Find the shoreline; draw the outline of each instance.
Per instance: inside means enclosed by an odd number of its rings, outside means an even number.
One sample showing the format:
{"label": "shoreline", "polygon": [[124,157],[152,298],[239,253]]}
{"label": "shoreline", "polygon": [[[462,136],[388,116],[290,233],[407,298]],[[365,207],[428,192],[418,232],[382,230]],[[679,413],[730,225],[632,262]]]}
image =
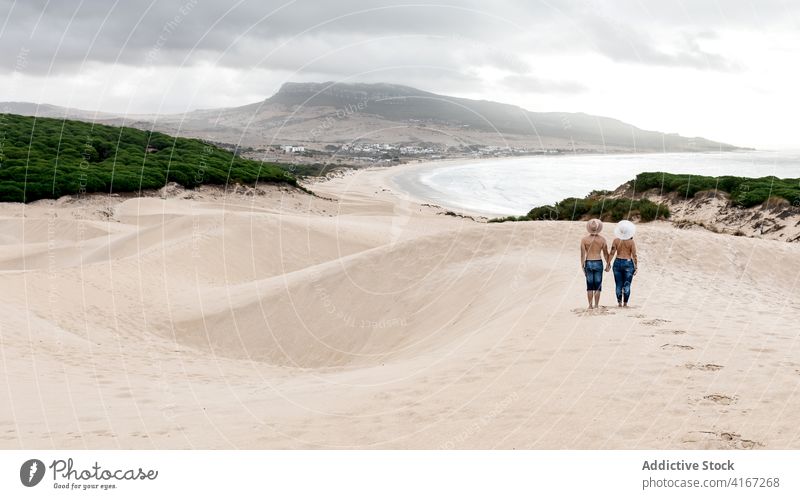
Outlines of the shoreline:
{"label": "shoreline", "polygon": [[[725,175],[760,177],[771,175],[786,178],[790,173],[784,163],[775,163],[774,153],[759,151],[753,162],[741,163],[741,159],[753,156],[740,153],[661,153],[565,156],[544,158],[540,156],[524,157],[453,159],[406,163],[401,165],[373,167],[353,170],[384,171],[377,174],[384,179],[382,187],[389,187],[401,197],[423,204],[433,204],[450,211],[488,218],[523,215],[536,206],[552,204],[568,197],[582,198],[597,189],[614,190],[644,171],[658,171],[715,177]],[[426,171],[442,172],[441,190],[420,180]],[[583,160],[592,158],[597,160],[597,168],[603,168],[605,173],[596,173],[597,181],[580,173],[594,166]],[[523,205],[511,209],[508,199],[532,199]],[[579,189],[564,189],[570,178],[579,183]],[[464,175],[464,186],[449,188],[447,182],[458,184],[460,175]],[[474,169],[476,164],[487,164],[488,170]],[[561,175],[554,173],[556,167],[565,169]],[[456,168],[458,173],[447,173],[448,168]],[[639,165],[636,158],[650,162]],[[498,183],[491,179],[494,174],[500,179]],[[516,182],[507,179],[511,176],[517,178]],[[527,168],[528,163],[536,168]]]}

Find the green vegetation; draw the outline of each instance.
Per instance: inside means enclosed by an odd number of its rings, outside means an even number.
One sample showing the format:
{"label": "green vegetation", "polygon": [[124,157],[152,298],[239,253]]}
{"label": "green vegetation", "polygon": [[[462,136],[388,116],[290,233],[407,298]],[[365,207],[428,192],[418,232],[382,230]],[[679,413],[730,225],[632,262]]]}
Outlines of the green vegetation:
{"label": "green vegetation", "polygon": [[530,221],[531,219],[526,216],[506,216],[508,217],[492,218],[487,221],[489,223],[517,222],[522,221]]}
{"label": "green vegetation", "polygon": [[637,219],[643,222],[647,222],[660,218],[668,218],[670,214],[667,206],[663,204],[658,204],[646,199],[616,198],[610,197],[606,194],[593,193],[584,198],[567,198],[553,205],[546,205],[533,208],[527,215],[518,217],[510,217],[489,220],[492,222],[520,221],[537,220],[580,220],[592,218],[597,218],[609,222],[617,222],[624,219]]}
{"label": "green vegetation", "polygon": [[[728,176],[715,177],[684,174],[673,174],[661,172],[647,172],[638,174],[634,180],[627,184],[639,194],[652,189],[657,189],[660,194],[677,193],[689,200],[701,192],[714,191],[727,193],[733,205],[745,208],[767,203],[771,206],[800,206],[800,179],[780,179],[774,176],[755,178]],[[624,219],[638,219],[643,222],[651,221],[660,218],[670,218],[669,206],[642,198],[636,199],[628,197],[611,197],[611,191],[594,191],[584,198],[567,198],[553,205],[535,207],[526,215],[492,219],[488,222],[524,221],[531,220],[579,220],[597,217],[605,221],[615,222]]]}
{"label": "green vegetation", "polygon": [[493,218],[490,222],[519,222],[529,220],[583,220],[591,218],[598,218],[606,222],[616,222],[627,219],[636,219],[647,223],[658,218],[669,218],[669,209],[666,204],[655,203],[647,199],[615,198],[610,197],[606,194],[591,194],[583,198],[567,198],[553,205],[538,206],[523,216],[519,217]]}
{"label": "green vegetation", "polygon": [[203,184],[227,185],[232,183],[253,184],[260,182],[280,182],[297,185],[294,176],[276,165],[240,158],[228,151],[196,139],[176,138],[160,133],[67,120],[26,117],[0,113],[0,202],[27,202],[66,195],[96,192],[135,192],[163,187],[167,182],[175,182],[190,189]]}
{"label": "green vegetation", "polygon": [[647,199],[613,198],[603,195],[590,195],[583,199],[575,198],[568,198],[553,205],[536,207],[527,214],[529,220],[579,220],[593,218],[598,218],[604,221],[615,222],[625,219],[637,219],[643,222],[648,222],[660,218],[669,218],[669,210],[666,205],[655,203]]}
{"label": "green vegetation", "polygon": [[296,177],[311,177],[322,176],[333,171],[338,168],[340,168],[344,165],[334,165],[321,163],[305,164],[301,163],[297,164],[286,164],[280,163],[279,166]]}
{"label": "green vegetation", "polygon": [[800,179],[780,179],[774,176],[755,178],[728,176],[713,177],[684,174],[674,174],[659,172],[646,172],[638,175],[634,181],[636,192],[643,192],[650,189],[657,189],[664,194],[675,192],[689,199],[699,192],[704,191],[719,191],[729,194],[732,203],[737,206],[750,207],[761,204],[773,198],[781,198],[791,203],[800,202]]}

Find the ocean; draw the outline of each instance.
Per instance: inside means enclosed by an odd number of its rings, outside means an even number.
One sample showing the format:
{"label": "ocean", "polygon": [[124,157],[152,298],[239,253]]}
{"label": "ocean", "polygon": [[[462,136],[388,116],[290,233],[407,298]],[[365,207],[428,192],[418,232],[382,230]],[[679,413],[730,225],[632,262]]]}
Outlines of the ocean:
{"label": "ocean", "polygon": [[440,165],[432,162],[428,168],[401,168],[391,177],[394,187],[416,199],[454,209],[461,209],[493,216],[526,214],[532,207],[556,202],[567,197],[583,197],[593,190],[614,189],[642,172],[659,171],[715,176],[732,175],[752,177],[775,176],[782,178],[800,178],[800,152],[744,151],[742,152],[596,155],[571,155],[516,157],[479,160],[466,160],[462,163],[447,162]]}

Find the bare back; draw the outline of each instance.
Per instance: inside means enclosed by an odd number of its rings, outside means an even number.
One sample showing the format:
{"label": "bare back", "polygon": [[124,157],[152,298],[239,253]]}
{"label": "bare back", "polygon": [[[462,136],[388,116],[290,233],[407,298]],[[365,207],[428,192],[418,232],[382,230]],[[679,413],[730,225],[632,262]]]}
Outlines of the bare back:
{"label": "bare back", "polygon": [[608,252],[607,242],[603,236],[596,234],[591,234],[586,236],[581,240],[581,244],[586,256],[585,260],[602,260],[601,255],[609,253]]}
{"label": "bare back", "polygon": [[616,253],[616,257],[620,259],[634,259],[636,255],[636,248],[635,243],[633,239],[623,240],[616,238],[612,243],[612,254]]}

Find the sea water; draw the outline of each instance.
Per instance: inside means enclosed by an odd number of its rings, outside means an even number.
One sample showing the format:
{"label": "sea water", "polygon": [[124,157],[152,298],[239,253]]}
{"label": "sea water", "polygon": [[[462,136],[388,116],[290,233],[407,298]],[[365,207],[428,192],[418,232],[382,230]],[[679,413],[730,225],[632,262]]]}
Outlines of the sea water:
{"label": "sea water", "polygon": [[752,177],[775,176],[782,178],[800,178],[800,152],[742,151],[743,152],[701,153],[577,155],[551,155],[474,160],[437,164],[433,163],[427,168],[398,169],[390,178],[396,188],[419,200],[449,208],[466,210],[489,215],[521,215],[527,213],[532,207],[556,202],[568,197],[583,197],[594,190],[612,190],[643,172],[662,171],[672,173],[688,173],[711,176],[731,175]]}

